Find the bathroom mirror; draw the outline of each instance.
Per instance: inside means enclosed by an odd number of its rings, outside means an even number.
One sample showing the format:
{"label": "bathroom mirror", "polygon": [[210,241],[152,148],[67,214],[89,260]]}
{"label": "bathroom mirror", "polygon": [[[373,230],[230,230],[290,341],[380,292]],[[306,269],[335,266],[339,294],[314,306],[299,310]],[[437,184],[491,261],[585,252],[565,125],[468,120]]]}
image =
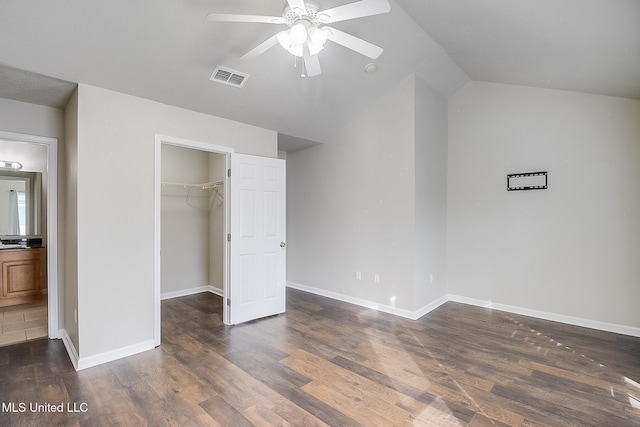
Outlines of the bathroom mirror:
{"label": "bathroom mirror", "polygon": [[38,172],[6,171],[0,170],[0,236],[37,236],[41,234],[41,218],[42,174]]}

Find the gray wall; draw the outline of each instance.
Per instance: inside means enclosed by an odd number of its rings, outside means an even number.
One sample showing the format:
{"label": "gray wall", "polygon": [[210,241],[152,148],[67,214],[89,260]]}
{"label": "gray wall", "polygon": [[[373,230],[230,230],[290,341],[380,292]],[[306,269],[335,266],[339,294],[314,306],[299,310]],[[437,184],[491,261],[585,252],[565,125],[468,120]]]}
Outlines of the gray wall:
{"label": "gray wall", "polygon": [[[576,93],[485,83],[470,83],[449,99],[448,240],[448,290],[453,294],[519,307],[615,324],[640,327],[640,285],[640,190],[640,101]],[[549,189],[540,191],[506,192],[506,174],[546,169],[549,174]]]}
{"label": "gray wall", "polygon": [[233,148],[238,152],[273,157],[277,157],[277,136],[275,132],[240,123],[86,85],[80,84],[78,90],[77,135],[77,160],[69,167],[77,167],[77,185],[72,190],[77,191],[77,239],[73,244],[77,253],[77,280],[80,358],[83,365],[106,360],[118,350],[122,356],[129,350],[153,345],[154,331],[154,220],[155,133]]}
{"label": "gray wall", "polygon": [[446,228],[447,192],[447,101],[419,77],[416,81],[415,152],[415,205],[416,213],[415,236],[416,240],[414,274],[414,310],[421,308],[446,294]]}
{"label": "gray wall", "polygon": [[[446,102],[426,84],[411,76],[341,129],[327,143],[287,155],[288,193],[288,237],[287,280],[294,286],[316,289],[321,293],[356,299],[411,312],[444,295],[445,279],[444,240],[446,217]],[[380,274],[380,283],[374,283],[374,273]],[[356,280],[356,271],[362,271],[362,280]],[[435,277],[433,284],[429,279],[430,273]]]}
{"label": "gray wall", "polygon": [[78,92],[76,89],[65,107],[65,144],[59,154],[59,161],[60,179],[59,186],[61,199],[59,204],[64,212],[59,231],[59,236],[63,236],[64,249],[61,258],[64,271],[64,279],[60,287],[63,291],[63,308],[62,312],[63,320],[62,325],[76,352],[75,357],[80,351],[78,315],[75,313],[78,308],[78,248],[77,244],[78,236]]}

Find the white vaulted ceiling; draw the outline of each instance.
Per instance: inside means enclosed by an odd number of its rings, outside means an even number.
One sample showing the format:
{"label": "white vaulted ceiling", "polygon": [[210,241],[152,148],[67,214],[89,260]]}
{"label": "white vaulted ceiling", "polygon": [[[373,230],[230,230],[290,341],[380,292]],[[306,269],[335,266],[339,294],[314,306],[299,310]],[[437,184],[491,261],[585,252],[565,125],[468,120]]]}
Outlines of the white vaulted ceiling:
{"label": "white vaulted ceiling", "polygon": [[633,0],[432,0],[397,0],[415,21],[439,43],[472,80],[514,84],[640,99],[640,1]]}
{"label": "white vaulted ceiling", "polygon": [[[321,76],[301,79],[293,57],[277,45],[254,60],[241,61],[239,57],[284,27],[268,24],[207,22],[207,12],[254,14],[280,16],[286,0],[30,0],[1,0],[0,5],[0,97],[60,107],[73,83],[81,82],[271,129],[294,138],[287,144],[295,147],[295,139],[323,142],[331,132],[413,72],[417,74],[447,97],[470,79],[585,92],[640,99],[640,0],[391,0],[391,13],[336,23],[335,27],[385,48],[377,61],[378,73],[366,75],[363,68],[372,60],[329,42],[320,54]],[[251,75],[242,89],[208,81],[217,64]],[[350,0],[318,0],[324,9],[345,4]]]}

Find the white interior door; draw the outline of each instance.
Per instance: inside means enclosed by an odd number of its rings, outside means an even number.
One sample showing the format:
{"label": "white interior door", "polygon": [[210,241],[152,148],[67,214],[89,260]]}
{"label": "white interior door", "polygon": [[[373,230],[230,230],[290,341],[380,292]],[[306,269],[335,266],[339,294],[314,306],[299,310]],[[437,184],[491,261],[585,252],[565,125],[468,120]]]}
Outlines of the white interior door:
{"label": "white interior door", "polygon": [[231,157],[230,197],[231,223],[229,291],[226,296],[229,312],[229,324],[236,324],[284,312],[286,300],[286,253],[285,242],[286,232],[285,203],[286,173],[284,160],[233,153]]}

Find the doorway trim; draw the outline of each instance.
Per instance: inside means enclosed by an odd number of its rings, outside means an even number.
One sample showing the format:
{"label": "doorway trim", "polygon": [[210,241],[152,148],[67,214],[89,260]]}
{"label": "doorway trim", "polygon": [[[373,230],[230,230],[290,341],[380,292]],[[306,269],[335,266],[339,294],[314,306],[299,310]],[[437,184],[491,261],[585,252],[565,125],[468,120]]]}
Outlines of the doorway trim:
{"label": "doorway trim", "polygon": [[[154,155],[154,207],[155,211],[154,220],[154,332],[154,344],[157,348],[161,343],[161,170],[162,162],[161,153],[163,144],[195,149],[207,152],[225,155],[225,167],[228,171],[230,167],[230,155],[234,152],[233,148],[204,142],[158,134],[155,134]],[[223,254],[223,297],[228,294],[228,259],[229,245],[225,243]],[[230,232],[230,204],[225,202],[224,213],[225,217],[224,224],[224,236]],[[225,200],[228,200],[229,177],[225,172]],[[227,305],[223,303],[223,319],[225,323],[228,315]]]}
{"label": "doorway trim", "polygon": [[58,255],[58,140],[55,138],[10,132],[0,131],[0,139],[14,142],[41,145],[47,148],[47,244],[47,274],[48,324],[48,338],[57,339],[63,337],[59,328],[59,309]]}

